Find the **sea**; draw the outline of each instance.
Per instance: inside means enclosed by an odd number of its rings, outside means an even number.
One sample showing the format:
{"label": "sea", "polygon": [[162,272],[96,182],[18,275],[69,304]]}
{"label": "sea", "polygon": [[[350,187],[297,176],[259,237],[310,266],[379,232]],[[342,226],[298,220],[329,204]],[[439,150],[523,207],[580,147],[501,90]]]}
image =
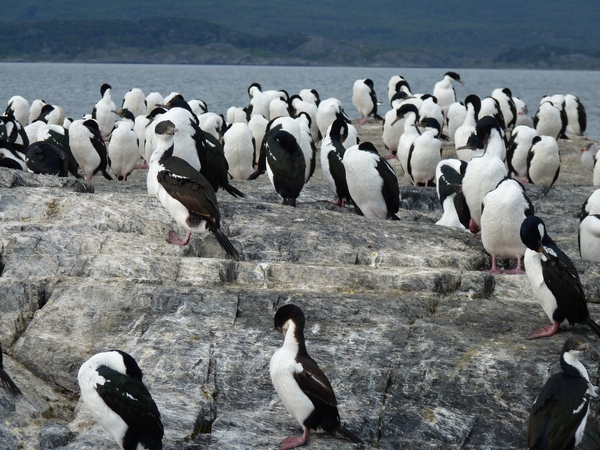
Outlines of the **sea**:
{"label": "sea", "polygon": [[588,126],[585,135],[594,139],[600,139],[600,71],[535,70],[432,68],[316,67],[294,66],[186,65],[47,63],[0,63],[0,110],[13,95],[21,95],[31,102],[36,99],[62,106],[69,118],[77,119],[92,111],[93,106],[100,98],[100,86],[104,83],[111,84],[113,100],[118,107],[125,93],[136,86],[147,94],[155,90],[165,96],[172,92],[179,92],[186,99],[200,99],[206,102],[210,111],[225,114],[229,106],[247,106],[249,102],[247,90],[251,83],[258,82],[264,90],[285,90],[291,95],[305,88],[316,89],[322,100],[331,97],[339,98],[350,117],[360,117],[352,102],[352,88],[356,79],[372,78],[380,102],[379,112],[382,116],[390,109],[387,99],[387,84],[392,75],[401,75],[408,81],[413,93],[431,93],[436,82],[442,79],[446,71],[458,72],[465,86],[455,83],[457,99],[462,100],[471,93],[483,97],[490,96],[494,89],[507,87],[528,105],[530,115],[534,115],[542,96],[559,93],[577,95],[586,109]]}

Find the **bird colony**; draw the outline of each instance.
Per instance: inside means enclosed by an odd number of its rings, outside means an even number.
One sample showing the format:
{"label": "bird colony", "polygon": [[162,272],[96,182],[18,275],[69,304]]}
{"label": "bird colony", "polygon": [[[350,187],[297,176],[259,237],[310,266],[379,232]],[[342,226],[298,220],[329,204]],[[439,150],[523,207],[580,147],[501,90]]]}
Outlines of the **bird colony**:
{"label": "bird colony", "polygon": [[[234,362],[218,357],[228,342],[210,343],[221,331],[214,328],[198,346],[210,345],[205,379],[197,384],[220,386],[204,393],[201,413],[188,411],[193,417],[185,436],[170,432],[170,427],[184,428],[185,408],[173,406],[177,386],[168,384],[196,370],[181,367],[181,360],[204,361],[184,342],[174,341],[160,367],[168,376],[153,375],[152,348],[124,347],[89,345],[63,369],[67,376],[44,377],[43,363],[22,356],[34,338],[7,332],[5,323],[0,334],[11,357],[6,368],[0,352],[0,406],[1,415],[8,424],[17,410],[40,400],[19,383],[18,359],[33,373],[75,395],[76,410],[61,420],[46,412],[60,431],[40,425],[41,415],[30,414],[39,426],[38,442],[19,440],[19,448],[92,448],[100,442],[120,449],[203,448],[299,448],[518,448],[547,449],[598,448],[598,429],[591,430],[594,441],[583,442],[593,414],[596,369],[589,374],[578,356],[597,345],[600,334],[590,293],[579,273],[584,262],[600,262],[600,189],[575,206],[577,218],[562,216],[562,222],[579,220],[578,255],[560,249],[566,239],[552,239],[558,213],[543,203],[564,177],[560,165],[566,157],[587,185],[600,186],[597,143],[589,141],[579,152],[566,155],[561,142],[583,142],[587,119],[584,106],[577,96],[558,94],[542,98],[533,117],[524,102],[503,86],[483,98],[471,93],[458,102],[454,86],[469,94],[457,72],[447,72],[429,93],[414,93],[405,77],[391,77],[385,102],[377,97],[372,79],[357,80],[350,88],[359,119],[351,120],[338,99],[321,97],[314,88],[290,95],[284,90],[265,90],[256,82],[248,87],[249,104],[229,108],[225,115],[210,111],[205,102],[174,92],[164,96],[131,88],[117,108],[108,83],[101,86],[99,100],[86,117],[73,119],[58,105],[12,96],[0,123],[0,171],[71,179],[89,191],[109,192],[112,186],[132,184],[150,222],[159,216],[167,233],[147,245],[150,259],[160,244],[171,246],[168,255],[193,255],[199,245],[217,244],[208,255],[198,255],[195,272],[212,259],[220,262],[220,286],[246,275],[243,265],[262,260],[252,242],[276,229],[303,235],[320,234],[310,240],[317,256],[300,282],[299,266],[282,266],[276,256],[248,271],[261,278],[267,296],[279,289],[261,329],[243,319],[249,312],[238,304],[245,288],[238,288],[234,323],[245,324],[235,364],[242,367],[237,381],[250,397],[255,389],[272,401],[244,408],[244,415],[258,410],[251,428],[234,433],[236,442],[229,442],[215,406],[217,399],[235,405],[236,389],[220,380]],[[511,313],[509,328],[498,329],[512,343],[502,350],[504,364],[510,364],[520,349],[547,341],[528,380],[517,388],[502,379],[503,367],[487,361],[485,351],[475,359],[467,355],[476,350],[461,348],[459,361],[443,370],[455,375],[442,383],[459,383],[461,367],[477,365],[496,391],[478,394],[476,403],[498,394],[508,415],[515,409],[514,429],[489,441],[476,425],[494,428],[493,414],[483,408],[477,413],[426,395],[438,378],[424,362],[431,351],[424,340],[413,342],[410,368],[402,361],[375,366],[386,372],[381,398],[368,398],[379,374],[375,371],[357,381],[350,381],[364,353],[396,354],[399,340],[383,329],[390,324],[371,320],[387,308],[409,327],[426,316],[432,317],[447,294],[477,299],[466,306],[457,301],[445,309],[477,308],[461,328],[486,323],[486,306],[495,286],[519,291],[523,301],[538,302],[550,325],[522,334],[543,321],[540,316]],[[411,257],[429,267],[421,282],[429,296],[418,296],[422,313],[395,310],[411,289],[402,284],[402,272],[381,277],[371,292],[393,290],[393,304],[342,307],[375,271],[386,272],[384,258],[412,268],[391,252],[373,247],[391,235],[398,242],[413,240],[422,253]],[[351,234],[359,236],[353,245],[373,249],[356,256],[355,267],[339,279],[319,259],[319,249],[335,253]],[[317,314],[310,281],[324,277],[330,285],[327,314]],[[467,277],[457,278],[444,267],[445,252],[469,254],[481,263],[464,263],[454,256],[448,267],[471,272],[471,288]],[[353,315],[367,324],[364,337],[347,325],[328,337],[322,330]],[[8,250],[20,244],[12,238],[1,241],[0,271],[10,278],[12,264]],[[423,408],[402,405],[401,388],[407,398],[420,387],[424,389]],[[429,202],[432,206],[420,217],[411,213],[411,202]],[[270,336],[260,355],[249,356],[259,336]],[[56,306],[44,299],[33,320],[43,321],[44,311]],[[293,244],[288,232],[271,255]],[[258,220],[261,210],[275,216],[268,226]],[[273,346],[273,327],[283,338],[281,347]],[[230,427],[239,428],[235,411],[229,411]],[[182,299],[175,308],[178,314],[191,306]],[[184,324],[172,323],[159,341]],[[201,280],[190,285],[210,289],[211,281]],[[103,311],[97,311],[92,323],[104,322]],[[427,250],[435,242],[438,256],[430,257]],[[383,117],[378,114],[383,103],[390,105]],[[0,191],[0,198],[8,198],[9,185]],[[266,430],[261,440],[253,440],[262,427]],[[339,230],[332,224],[352,223]],[[261,386],[270,373],[270,387]],[[268,281],[279,271],[279,282]],[[455,337],[448,335],[448,352]],[[298,225],[285,224],[291,216]],[[309,349],[320,356],[312,360]]]}

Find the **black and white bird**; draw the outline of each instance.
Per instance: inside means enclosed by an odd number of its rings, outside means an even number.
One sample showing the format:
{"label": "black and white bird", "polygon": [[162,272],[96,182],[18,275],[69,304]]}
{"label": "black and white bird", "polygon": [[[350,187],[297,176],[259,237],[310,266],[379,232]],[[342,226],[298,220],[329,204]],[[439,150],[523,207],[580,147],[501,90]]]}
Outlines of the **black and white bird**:
{"label": "black and white bird", "polygon": [[336,119],[342,119],[349,123],[351,122],[344,110],[341,101],[335,98],[329,98],[320,102],[317,111],[317,125],[323,138],[327,133],[327,130]]}
{"label": "black and white bird", "polygon": [[98,353],[83,363],[78,373],[78,382],[80,387],[82,400],[94,418],[116,441],[121,449],[128,450],[144,449],[149,450],[162,450],[162,440],[164,432],[160,413],[157,406],[143,382],[143,373],[132,356],[120,350],[112,350],[106,352]]}
{"label": "black and white bird", "polygon": [[452,83],[455,81],[461,84],[465,84],[461,81],[459,73],[450,71],[445,73],[443,79],[435,84],[432,94],[437,98],[437,102],[443,110],[444,115],[444,119],[447,117],[448,109],[452,103],[456,102],[456,93]]}
{"label": "black and white bird", "polygon": [[146,114],[148,115],[158,106],[163,104],[164,103],[164,99],[162,95],[158,92],[150,92],[146,97],[146,103],[147,107]]}
{"label": "black and white bird", "polygon": [[451,104],[448,110],[448,113],[446,118],[447,134],[450,140],[454,143],[454,139],[457,129],[462,126],[465,121],[467,117],[467,110],[466,105],[458,101]]}
{"label": "black and white bird", "polygon": [[26,156],[22,151],[22,148],[20,148],[21,151],[17,151],[14,144],[6,141],[0,140],[0,167],[4,167],[13,169],[18,170],[22,170],[27,171]]}
{"label": "black and white bird", "polygon": [[298,123],[300,130],[300,139],[298,143],[303,153],[305,161],[305,175],[304,182],[307,183],[313,175],[316,168],[317,149],[311,134],[312,120],[309,114],[305,112],[300,112],[294,120]]}
{"label": "black and white bird", "polygon": [[581,258],[587,260],[600,262],[600,214],[589,214],[580,222],[578,236],[578,242]]}
{"label": "black and white bird", "polygon": [[68,167],[69,163],[68,156],[59,148],[47,142],[39,141],[27,146],[24,150],[26,157],[26,163],[29,170],[34,173],[41,174],[55,175],[59,177],[68,177],[69,173]]}
{"label": "black and white bird", "polygon": [[146,97],[141,89],[137,88],[132,88],[124,95],[121,107],[121,109],[126,109],[132,113],[134,117],[142,115],[147,115],[147,110]]}
{"label": "black and white bird", "polygon": [[4,115],[14,117],[23,127],[27,125],[29,121],[30,106],[28,101],[23,97],[19,95],[15,95],[9,99]]}
{"label": "black and white bird", "polygon": [[456,159],[444,159],[437,164],[436,171],[436,190],[444,213],[436,225],[465,229],[469,229],[470,213],[462,189],[462,182],[467,166],[467,162]]}
{"label": "black and white bird", "polygon": [[374,88],[374,82],[368,78],[366,79],[356,80],[353,87],[352,101],[361,116],[358,123],[364,124],[367,121],[369,116],[373,115],[374,118],[378,120],[384,120],[377,113],[378,100]]}
{"label": "black and white bird", "polygon": [[295,117],[299,117],[300,114],[305,113],[310,119],[310,132],[313,142],[318,142],[322,137],[320,134],[317,122],[317,114],[318,108],[316,104],[308,101],[303,100],[300,95],[292,95],[289,100],[289,104],[293,111]]}
{"label": "black and white bird", "polygon": [[584,134],[587,126],[587,116],[584,106],[576,95],[568,94],[565,97],[565,104],[564,108],[567,118],[567,123],[566,132],[574,135],[581,136]]}
{"label": "black and white bird", "polygon": [[597,387],[591,384],[586,368],[579,360],[580,354],[590,348],[589,343],[581,336],[576,335],[567,339],[561,351],[560,362],[562,372],[556,373],[547,380],[534,402],[529,418],[527,434],[528,448],[537,450],[546,449],[573,449],[581,442],[588,417],[591,397],[597,397]]}
{"label": "black and white bird", "polygon": [[499,125],[503,135],[506,130],[506,123],[499,102],[494,98],[490,96],[481,99],[481,108],[479,114],[479,118],[482,118],[486,116],[490,116],[495,118]]}
{"label": "black and white bird", "polygon": [[304,156],[300,147],[294,136],[288,132],[283,130],[279,130],[270,135],[265,145],[267,173],[272,184],[276,191],[283,198],[283,205],[296,206],[296,201],[304,185],[305,171],[306,166]]}
{"label": "black and white bird", "polygon": [[107,146],[107,150],[111,168],[115,176],[121,181],[127,181],[127,177],[131,174],[137,164],[141,162],[140,158],[138,136],[134,129],[135,123],[135,118],[132,112],[125,108],[115,112],[122,120],[118,121],[112,133]]}
{"label": "black and white bird", "polygon": [[398,93],[402,91],[408,95],[412,95],[409,84],[403,76],[397,75],[393,75],[390,79],[388,83],[388,100],[391,104],[394,96]]}
{"label": "black and white bird", "polygon": [[396,214],[399,209],[399,187],[397,177],[393,169],[385,159],[381,157],[371,142],[365,142],[346,149],[343,159],[346,175],[346,179],[350,195],[353,200],[358,212],[369,218],[400,220]]}
{"label": "black and white bird", "polygon": [[404,131],[404,119],[397,117],[399,110],[406,100],[406,94],[402,92],[393,97],[391,104],[392,108],[385,114],[384,118],[382,136],[383,142],[389,153],[385,156],[386,159],[397,158],[397,154],[400,137]]}
{"label": "black and white bird", "polygon": [[582,206],[580,217],[580,223],[578,237],[578,242],[581,258],[583,259],[600,262],[600,189],[593,192],[586,200]]}
{"label": "black and white bird", "polygon": [[111,96],[112,87],[108,84],[105,83],[101,86],[100,91],[102,98],[95,105],[92,112],[92,119],[96,120],[103,140],[107,141],[114,127],[116,118],[115,115],[116,106]]}
{"label": "black and white bird", "polygon": [[454,142],[457,155],[459,159],[467,162],[473,157],[472,152],[465,152],[461,154],[459,149],[466,146],[470,136],[475,132],[481,106],[481,99],[476,95],[472,94],[467,96],[464,102],[467,114],[462,124],[455,131],[454,135],[450,135]]}
{"label": "black and white bird", "polygon": [[395,157],[400,162],[406,178],[412,183],[412,180],[407,171],[409,154],[414,141],[420,134],[417,125],[419,121],[419,111],[416,105],[412,104],[405,104],[398,109],[396,121],[404,119],[404,130],[400,137],[398,144],[398,150],[396,156],[392,155],[391,158]]}
{"label": "black and white bird", "polygon": [[349,192],[346,179],[345,169],[342,161],[346,150],[341,141],[347,133],[348,125],[344,119],[336,119],[330,126],[323,139],[321,145],[321,166],[324,180],[336,194],[336,200],[335,205],[343,207],[352,201]]}
{"label": "black and white bird", "polygon": [[6,389],[15,395],[19,395],[23,393],[21,391],[17,386],[5,370],[3,364],[3,358],[1,344],[0,346],[0,384]]}
{"label": "black and white bird", "polygon": [[527,178],[530,183],[544,185],[550,187],[554,184],[558,177],[560,172],[560,163],[559,148],[555,138],[548,136],[537,136],[532,139],[532,144],[527,157]]}
{"label": "black and white bird", "polygon": [[158,122],[155,129],[159,143],[152,157],[150,174],[156,173],[156,195],[160,202],[182,228],[186,229],[187,233],[184,239],[179,238],[174,231],[170,229],[168,243],[184,246],[188,243],[192,232],[199,233],[211,232],[228,255],[239,260],[239,254],[227,237],[220,229],[220,213],[215,191],[206,178],[184,160],[173,155],[173,135],[178,132],[175,126],[170,120]]}
{"label": "black and white bird", "polygon": [[109,164],[106,146],[103,139],[97,122],[92,119],[83,120],[83,118],[72,122],[69,128],[69,145],[74,157],[86,176],[87,180],[91,180],[96,173],[101,172],[106,179],[112,180],[112,178],[107,172],[107,167]]}
{"label": "black and white bird", "polygon": [[292,417],[298,421],[303,429],[302,436],[286,438],[280,445],[280,450],[288,450],[302,445],[307,441],[310,430],[323,430],[330,433],[339,432],[355,443],[362,443],[361,439],[341,425],[335,393],[327,377],[307,352],[304,335],[305,321],[304,313],[297,305],[287,304],[278,309],[274,318],[274,326],[283,336],[283,346],[273,354],[270,363],[270,373],[273,384],[283,404]]}
{"label": "black and white bird", "polygon": [[516,125],[517,115],[517,111],[515,103],[512,97],[512,91],[508,88],[498,88],[493,91],[491,96],[498,101],[505,122],[506,130],[512,130]]}
{"label": "black and white bird", "polygon": [[300,90],[299,95],[302,99],[302,100],[313,104],[318,107],[320,103],[320,96],[317,90],[315,89],[311,89],[308,88]]}
{"label": "black and white bird", "polygon": [[463,180],[463,192],[470,211],[471,217],[469,228],[474,234],[480,229],[481,211],[481,205],[485,194],[496,187],[500,181],[506,177],[507,171],[502,157],[506,154],[506,150],[500,127],[496,119],[490,116],[484,116],[477,123],[475,137],[485,145],[484,155],[475,157],[469,162]]}
{"label": "black and white bird", "polygon": [[211,135],[216,139],[222,142],[223,135],[226,130],[226,125],[225,120],[222,114],[217,114],[213,112],[207,112],[197,116],[199,120],[199,125],[202,130]]}
{"label": "black and white bird", "polygon": [[533,215],[526,218],[522,224],[520,234],[523,242],[527,248],[525,252],[524,261],[528,278],[534,295],[551,321],[552,325],[540,328],[532,332],[526,339],[532,339],[554,335],[561,326],[572,326],[577,323],[585,323],[600,337],[600,326],[590,318],[585,293],[578,274],[572,262],[566,254],[561,251],[547,233],[544,222],[537,216]]}
{"label": "black and white bird", "polygon": [[422,129],[421,134],[415,138],[409,151],[407,162],[407,173],[415,186],[423,185],[426,187],[435,183],[435,178],[436,168],[441,159],[442,152],[441,125],[436,119],[429,117],[425,117],[418,123],[418,127]]}
{"label": "black and white bird", "polygon": [[231,123],[228,127],[223,136],[223,150],[229,166],[229,173],[233,179],[242,180],[247,180],[254,171],[254,166],[256,162],[255,144],[253,136],[247,124],[243,123]]}
{"label": "black and white bird", "polygon": [[510,176],[517,176],[522,183],[527,183],[528,155],[532,145],[533,139],[538,136],[537,131],[533,128],[522,125],[518,125],[513,130],[510,136],[507,146],[507,156],[506,160],[508,171]]}
{"label": "black and white bird", "polygon": [[550,99],[545,97],[540,104],[536,113],[533,119],[534,127],[540,136],[550,136],[557,140],[563,135],[567,125],[566,119],[566,115],[563,110],[558,108]]}
{"label": "black and white bird", "polygon": [[485,196],[482,203],[481,224],[481,239],[485,250],[492,256],[492,266],[489,272],[495,274],[504,273],[497,266],[496,257],[518,259],[516,268],[506,272],[510,274],[522,274],[521,265],[521,260],[525,253],[526,248],[520,237],[521,225],[526,217],[534,214],[534,208],[522,185],[516,180],[507,177],[502,180],[495,189],[488,192]]}

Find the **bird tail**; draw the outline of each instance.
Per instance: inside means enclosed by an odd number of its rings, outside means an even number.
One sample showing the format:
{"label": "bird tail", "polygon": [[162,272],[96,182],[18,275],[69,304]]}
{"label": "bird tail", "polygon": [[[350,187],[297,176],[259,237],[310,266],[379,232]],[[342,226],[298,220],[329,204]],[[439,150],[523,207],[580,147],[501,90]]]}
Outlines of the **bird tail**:
{"label": "bird tail", "polygon": [[591,329],[599,336],[600,336],[600,325],[599,325],[589,317],[587,317],[586,320],[586,322]]}
{"label": "bird tail", "polygon": [[235,248],[225,234],[219,229],[212,229],[212,231],[220,245],[224,249],[228,255],[237,260],[240,260],[239,254]]}
{"label": "bird tail", "polygon": [[384,120],[381,116],[376,113],[373,115],[374,119],[381,121]]}
{"label": "bird tail", "polygon": [[242,197],[246,198],[247,197],[244,193],[240,191],[236,188],[230,184],[228,183],[224,188],[228,193],[234,197]]}
{"label": "bird tail", "polygon": [[22,394],[21,390],[19,389],[7,373],[2,369],[0,369],[0,383],[5,386],[5,388],[12,392],[13,394],[18,395]]}
{"label": "bird tail", "polygon": [[346,437],[352,441],[356,443],[363,443],[363,441],[357,436],[352,432],[341,425],[340,424],[336,430],[337,431],[341,433]]}
{"label": "bird tail", "polygon": [[394,213],[391,217],[391,220],[402,220],[395,214]]}
{"label": "bird tail", "polygon": [[103,169],[102,173],[104,177],[108,180],[113,181],[113,178],[104,170]]}
{"label": "bird tail", "polygon": [[296,200],[297,199],[288,197],[289,198],[283,198],[283,205],[287,205],[289,206],[296,207]]}

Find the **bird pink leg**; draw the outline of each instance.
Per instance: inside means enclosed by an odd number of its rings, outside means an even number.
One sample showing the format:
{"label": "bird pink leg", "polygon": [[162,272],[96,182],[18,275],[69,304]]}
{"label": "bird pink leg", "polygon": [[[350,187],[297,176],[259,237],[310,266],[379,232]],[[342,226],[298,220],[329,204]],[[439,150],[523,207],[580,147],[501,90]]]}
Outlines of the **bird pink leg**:
{"label": "bird pink leg", "polygon": [[177,234],[172,230],[170,230],[169,233],[169,237],[166,242],[168,242],[175,245],[179,245],[181,246],[186,245],[189,241],[191,236],[191,232],[188,231],[186,236],[183,240],[179,238]]}
{"label": "bird pink leg", "polygon": [[305,428],[302,436],[292,437],[286,438],[280,445],[280,450],[289,450],[297,447],[303,445],[307,441],[309,433],[309,429]]}
{"label": "bird pink leg", "polygon": [[88,181],[91,181],[92,179],[92,175],[90,175],[86,177],[87,182]]}
{"label": "bird pink leg", "polygon": [[392,159],[394,159],[399,160],[398,156],[396,155],[398,154],[388,154],[383,157],[387,160]]}
{"label": "bird pink leg", "polygon": [[474,220],[474,219],[471,218],[469,224],[469,229],[471,232],[471,233],[475,234],[480,231],[480,228]]}
{"label": "bird pink leg", "polygon": [[339,207],[344,207],[345,205],[345,200],[341,199],[343,198],[338,198],[335,203],[330,201],[330,203]]}
{"label": "bird pink leg", "polygon": [[497,268],[496,261],[496,257],[492,255],[492,268],[488,271],[487,271],[488,273],[497,274],[502,274],[503,272],[501,269]]}
{"label": "bird pink leg", "polygon": [[149,167],[146,161],[147,160],[143,160],[141,164],[134,167],[136,169],[149,169]]}
{"label": "bird pink leg", "polygon": [[507,272],[509,274],[522,274],[526,273],[521,269],[521,258],[520,256],[517,260],[517,267]]}
{"label": "bird pink leg", "polygon": [[359,119],[359,123],[362,124],[366,123],[368,119],[366,118],[368,117],[361,117],[363,118]]}
{"label": "bird pink leg", "polygon": [[535,330],[528,335],[526,339],[529,340],[544,337],[548,337],[553,335],[557,333],[561,324],[554,320],[553,325],[540,328]]}

